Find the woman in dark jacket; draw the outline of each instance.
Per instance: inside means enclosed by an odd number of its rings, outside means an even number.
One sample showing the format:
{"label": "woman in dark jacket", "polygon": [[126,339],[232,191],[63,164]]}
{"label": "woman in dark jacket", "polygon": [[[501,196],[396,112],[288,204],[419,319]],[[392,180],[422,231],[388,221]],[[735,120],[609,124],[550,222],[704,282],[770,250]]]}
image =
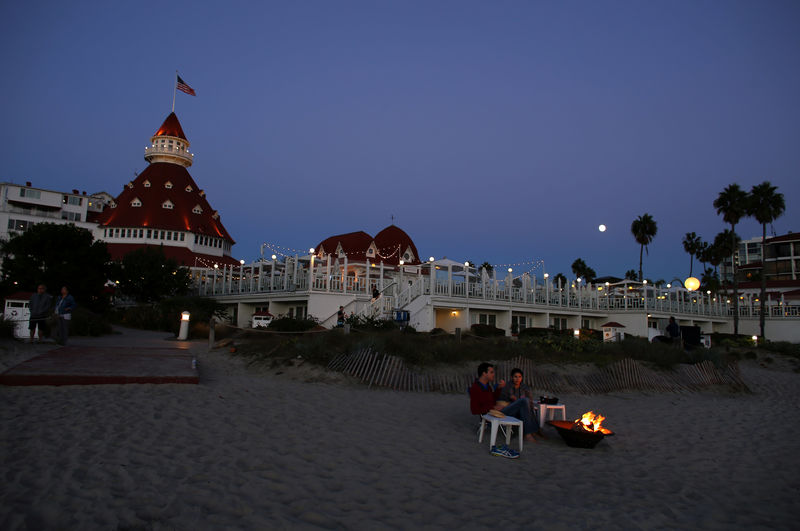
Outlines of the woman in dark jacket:
{"label": "woman in dark jacket", "polygon": [[527,398],[531,407],[533,418],[535,419],[538,430],[535,434],[543,437],[538,417],[539,410],[538,405],[538,400],[534,401],[533,395],[530,387],[522,382],[523,378],[523,374],[520,368],[514,368],[511,372],[511,383],[502,388],[499,400],[503,400],[509,402],[513,402],[521,398]]}

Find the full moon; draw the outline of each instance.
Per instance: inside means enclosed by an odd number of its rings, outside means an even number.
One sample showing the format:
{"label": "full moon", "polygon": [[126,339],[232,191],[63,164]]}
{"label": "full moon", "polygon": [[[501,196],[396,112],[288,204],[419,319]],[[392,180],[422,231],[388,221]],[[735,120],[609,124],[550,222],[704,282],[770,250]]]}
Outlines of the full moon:
{"label": "full moon", "polygon": [[599,225],[598,230],[601,232],[605,232],[606,230],[606,226],[604,224],[600,224],[602,225]]}

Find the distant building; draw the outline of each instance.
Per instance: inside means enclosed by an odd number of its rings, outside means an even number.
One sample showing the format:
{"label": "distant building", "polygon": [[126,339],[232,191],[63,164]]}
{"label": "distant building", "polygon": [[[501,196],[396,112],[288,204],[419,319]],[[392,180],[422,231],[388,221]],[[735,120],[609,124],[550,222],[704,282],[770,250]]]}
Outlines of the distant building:
{"label": "distant building", "polygon": [[96,226],[94,219],[113,198],[104,191],[90,195],[74,190],[69,193],[33,187],[31,181],[22,185],[3,181],[0,185],[0,239],[7,240],[12,236],[24,232],[35,224],[46,222],[60,224],[72,224],[93,231]]}
{"label": "distant building", "polygon": [[151,145],[146,148],[144,157],[150,164],[141,174],[125,185],[122,191],[97,218],[95,237],[106,242],[112,259],[120,259],[129,252],[149,246],[160,246],[167,257],[186,267],[208,267],[238,264],[231,256],[231,249],[235,242],[223,225],[218,212],[212,208],[204,192],[193,179],[186,168],[192,165],[194,155],[189,150],[190,145],[174,112],[172,112],[151,138]]}
{"label": "distant building", "polygon": [[[757,237],[740,242],[735,258],[737,262],[737,278],[738,286],[744,295],[753,295],[760,294],[761,278],[762,273],[766,276],[768,297],[772,299],[789,298],[795,299],[800,298],[800,233],[790,233],[765,239],[765,251],[766,257],[762,261],[761,250],[761,238]],[[720,279],[724,282],[731,282],[733,276],[731,258],[726,258],[720,266]]]}

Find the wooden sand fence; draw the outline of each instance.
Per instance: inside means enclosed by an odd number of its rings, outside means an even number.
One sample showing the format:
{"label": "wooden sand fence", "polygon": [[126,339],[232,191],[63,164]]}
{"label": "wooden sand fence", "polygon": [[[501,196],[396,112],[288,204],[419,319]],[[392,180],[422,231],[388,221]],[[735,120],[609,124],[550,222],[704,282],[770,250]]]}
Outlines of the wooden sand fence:
{"label": "wooden sand fence", "polygon": [[[561,374],[535,367],[533,360],[518,357],[513,359],[495,363],[497,378],[510,381],[510,371],[516,367],[523,371],[525,383],[535,390],[551,394],[563,393],[598,394],[627,390],[676,392],[701,390],[713,386],[726,386],[735,392],[750,392],[741,375],[738,364],[732,363],[721,369],[708,360],[692,365],[681,364],[672,370],[652,370],[639,361],[627,358],[602,368],[594,368],[582,374]],[[381,387],[404,391],[458,393],[465,393],[476,377],[475,372],[458,372],[435,370],[425,371],[408,367],[401,358],[375,352],[368,348],[351,354],[339,355],[328,364],[328,370],[340,372],[357,379],[371,387]]]}

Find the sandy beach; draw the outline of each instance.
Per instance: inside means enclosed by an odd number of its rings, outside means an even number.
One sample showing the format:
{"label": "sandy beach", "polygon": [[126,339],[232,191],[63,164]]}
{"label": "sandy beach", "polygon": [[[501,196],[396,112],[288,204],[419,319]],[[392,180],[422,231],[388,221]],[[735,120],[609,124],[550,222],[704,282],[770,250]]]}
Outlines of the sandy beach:
{"label": "sandy beach", "polygon": [[[110,385],[55,387],[0,387],[0,442],[2,465],[0,488],[0,529],[19,529],[478,529],[502,526],[511,529],[796,529],[796,508],[800,493],[799,423],[800,373],[744,362],[741,371],[753,395],[719,392],[668,394],[623,393],[593,396],[561,396],[571,419],[590,409],[607,417],[606,425],[617,433],[591,450],[570,448],[548,427],[549,440],[525,446],[519,460],[490,456],[487,442],[477,444],[476,419],[470,415],[467,396],[368,389],[321,370],[252,370],[222,349],[207,353],[205,342],[191,343],[199,359],[201,385]],[[5,354],[3,369],[45,348],[33,346]]]}

